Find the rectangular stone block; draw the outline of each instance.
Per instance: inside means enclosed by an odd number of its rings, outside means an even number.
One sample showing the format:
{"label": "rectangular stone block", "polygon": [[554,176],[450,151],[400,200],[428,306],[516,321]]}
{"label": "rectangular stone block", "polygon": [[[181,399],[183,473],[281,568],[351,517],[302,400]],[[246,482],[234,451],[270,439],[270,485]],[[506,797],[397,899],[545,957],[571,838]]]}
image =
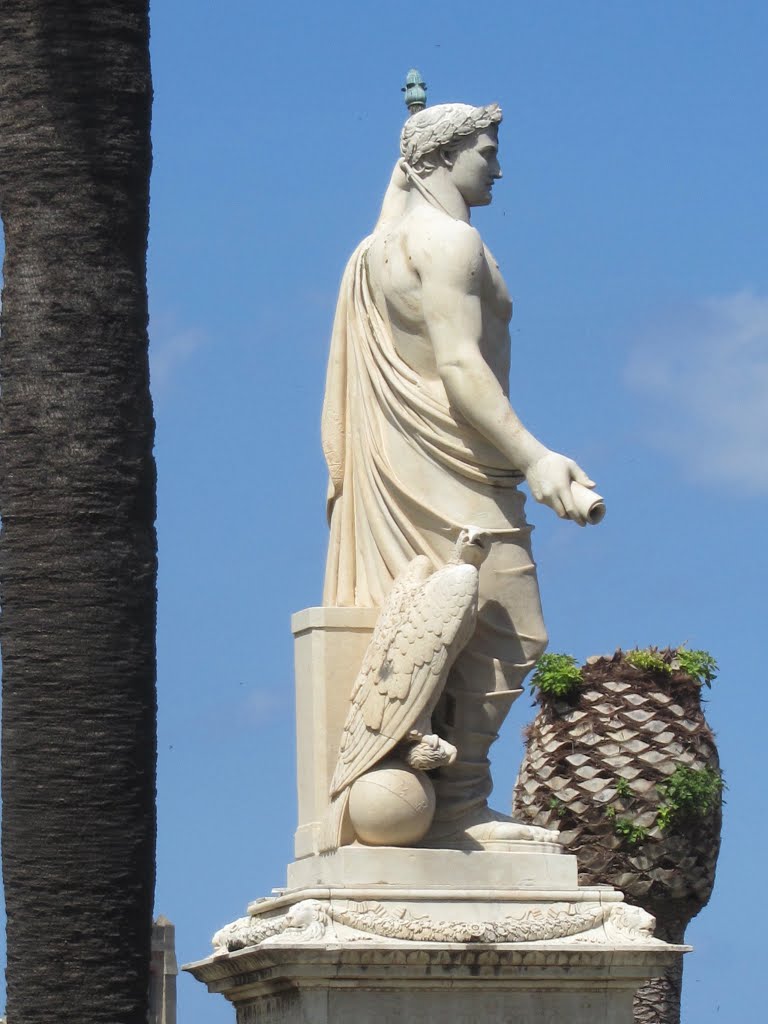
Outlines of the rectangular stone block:
{"label": "rectangular stone block", "polygon": [[479,851],[471,852],[387,847],[377,848],[354,846],[344,847],[331,854],[301,859],[288,866],[288,891],[319,888],[372,890],[378,886],[418,890],[435,889],[451,891],[464,895],[477,889],[502,891],[526,889],[555,891],[576,890],[578,885],[576,857],[560,852],[541,852],[534,843],[521,843],[518,853]]}
{"label": "rectangular stone block", "polygon": [[244,950],[194,964],[188,968],[214,992],[221,993],[235,1005],[238,1024],[445,1024],[562,1024],[568,1020],[582,1024],[633,1024],[633,994],[642,982],[662,971],[685,948],[664,945],[627,947],[569,946],[557,943],[528,944],[524,946],[404,944],[393,946],[353,946],[343,943],[325,948],[303,944],[278,949]]}
{"label": "rectangular stone block", "polygon": [[295,838],[295,856],[302,858],[318,852],[317,841],[320,825],[328,805],[328,791],[337,760],[340,737],[348,710],[350,694],[379,613],[378,609],[358,608],[316,607],[300,611],[291,616],[295,643],[298,815],[298,827]]}

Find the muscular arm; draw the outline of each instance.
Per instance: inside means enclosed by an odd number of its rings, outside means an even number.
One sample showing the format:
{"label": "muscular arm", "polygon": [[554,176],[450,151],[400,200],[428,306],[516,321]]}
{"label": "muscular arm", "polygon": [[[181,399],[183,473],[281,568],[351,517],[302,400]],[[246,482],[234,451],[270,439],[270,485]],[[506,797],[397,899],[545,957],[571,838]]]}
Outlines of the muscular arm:
{"label": "muscular arm", "polygon": [[481,284],[485,260],[483,245],[478,233],[468,225],[455,221],[446,221],[445,225],[437,223],[430,235],[419,240],[414,248],[416,268],[420,276],[424,317],[436,359],[437,367],[451,405],[507,458],[512,466],[524,473],[534,498],[553,508],[561,517],[571,518],[583,526],[584,520],[574,506],[570,485],[573,479],[588,486],[594,485],[573,461],[548,449],[525,428],[508,401],[499,382],[481,353],[482,323]]}

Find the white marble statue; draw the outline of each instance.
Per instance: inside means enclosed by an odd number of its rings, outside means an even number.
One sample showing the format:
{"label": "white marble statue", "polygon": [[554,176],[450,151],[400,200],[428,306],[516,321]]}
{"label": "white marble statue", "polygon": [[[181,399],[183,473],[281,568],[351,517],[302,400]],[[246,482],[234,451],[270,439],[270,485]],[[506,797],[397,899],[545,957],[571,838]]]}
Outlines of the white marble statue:
{"label": "white marble statue", "polygon": [[343,276],[332,339],[323,416],[323,443],[330,474],[329,509],[331,533],[323,604],[382,608],[395,578],[418,556],[425,556],[434,569],[446,564],[462,528],[471,522],[488,535],[491,549],[480,573],[478,614],[474,632],[453,665],[431,721],[435,734],[458,750],[456,757],[433,772],[438,807],[423,845],[464,849],[493,849],[528,836],[526,828],[486,807],[491,787],[487,753],[522,682],[547,645],[520,484],[526,481],[533,496],[560,516],[581,525],[599,520],[604,509],[589,478],[574,461],[545,447],[521,423],[509,401],[511,299],[497,264],[470,221],[471,208],[490,204],[493,185],[501,176],[498,154],[499,107],[444,104],[415,113],[403,127],[400,153],[375,231],[358,246]]}
{"label": "white marble statue", "polygon": [[186,968],[234,1005],[240,1024],[433,1021],[552,1022],[632,1024],[632,998],[640,983],[670,967],[686,949],[653,939],[654,919],[609,886],[579,887],[577,860],[558,843],[558,833],[514,821],[489,809],[489,746],[546,641],[520,483],[527,482],[535,497],[575,523],[599,521],[604,506],[575,462],[545,448],[520,424],[508,401],[511,302],[497,266],[469,221],[471,207],[487,204],[500,171],[497,156],[498,107],[424,106],[426,87],[414,68],[406,76],[406,103],[423,108],[405,124],[399,161],[376,229],[354,252],[341,285],[327,383],[322,437],[330,471],[331,536],[324,606],[300,610],[292,618],[296,658],[298,814],[294,861],[288,865],[286,884],[249,904],[248,915],[217,931],[212,955]]}

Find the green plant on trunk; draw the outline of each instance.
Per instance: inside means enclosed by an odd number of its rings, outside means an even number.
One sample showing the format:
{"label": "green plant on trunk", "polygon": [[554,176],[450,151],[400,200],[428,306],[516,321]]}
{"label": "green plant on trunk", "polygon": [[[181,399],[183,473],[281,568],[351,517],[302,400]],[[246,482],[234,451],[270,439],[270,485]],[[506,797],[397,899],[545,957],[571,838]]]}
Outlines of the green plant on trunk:
{"label": "green plant on trunk", "polygon": [[655,647],[633,649],[624,653],[624,659],[635,668],[648,673],[670,674],[676,672],[684,673],[700,684],[710,687],[718,672],[718,664],[709,652],[697,649],[689,649],[682,646],[678,648],[661,650]]}
{"label": "green plant on trunk", "polygon": [[654,648],[642,649],[638,648],[625,652],[624,656],[626,661],[637,669],[647,672],[663,673],[669,674],[671,670],[669,662],[664,659],[657,649]]}
{"label": "green plant on trunk", "polygon": [[691,650],[681,646],[677,651],[673,664],[677,662],[679,669],[698,681],[699,683],[710,687],[718,672],[718,665],[715,659],[705,650]]}
{"label": "green plant on trunk", "polygon": [[582,682],[582,674],[575,659],[569,654],[543,654],[538,663],[530,684],[532,688],[538,691],[539,696],[557,699],[567,699],[575,695]]}
{"label": "green plant on trunk", "polygon": [[619,797],[626,798],[631,797],[632,793],[629,781],[626,778],[619,776],[616,781],[616,792]]}
{"label": "green plant on trunk", "polygon": [[[605,812],[612,824],[614,833],[625,843],[630,846],[634,846],[646,839],[650,833],[647,828],[634,822],[630,818],[620,815],[616,805],[611,804],[606,807]],[[629,780],[620,776],[615,782],[616,794],[620,799],[630,801],[633,795]],[[625,814],[627,809],[623,808]]]}
{"label": "green plant on trunk", "polygon": [[629,846],[635,846],[649,837],[649,831],[645,826],[638,825],[627,818],[618,816],[614,810],[614,815],[609,815],[612,819],[613,825],[613,829],[616,835]]}
{"label": "green plant on trunk", "polygon": [[656,786],[663,800],[659,807],[657,821],[660,828],[665,829],[689,819],[708,815],[721,803],[724,782],[720,772],[709,767],[698,769],[691,768],[685,765],[678,765],[670,777]]}
{"label": "green plant on trunk", "polygon": [[562,817],[567,809],[564,803],[554,796],[549,800],[549,809],[555,813],[558,817]]}

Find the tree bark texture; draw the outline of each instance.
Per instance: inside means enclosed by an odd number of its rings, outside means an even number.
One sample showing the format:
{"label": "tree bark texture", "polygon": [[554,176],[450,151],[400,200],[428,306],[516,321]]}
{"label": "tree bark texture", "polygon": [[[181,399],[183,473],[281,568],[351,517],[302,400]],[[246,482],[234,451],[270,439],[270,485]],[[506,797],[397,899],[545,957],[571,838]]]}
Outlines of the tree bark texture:
{"label": "tree bark texture", "polygon": [[154,427],[148,383],[146,266],[151,94],[148,46],[148,0],[3,0],[0,4],[0,207],[6,242],[0,345],[0,581],[3,676],[3,869],[8,917],[8,1018],[15,1024],[70,1021],[143,1024],[147,1014],[155,836],[155,639],[156,575]]}
{"label": "tree bark texture", "polygon": [[[684,961],[681,953],[661,976],[651,980],[639,988],[634,998],[634,1024],[680,1024]],[[691,917],[676,914],[673,906],[668,913],[663,907],[658,906],[650,908],[656,917],[655,937],[675,945],[684,944],[686,927]]]}

